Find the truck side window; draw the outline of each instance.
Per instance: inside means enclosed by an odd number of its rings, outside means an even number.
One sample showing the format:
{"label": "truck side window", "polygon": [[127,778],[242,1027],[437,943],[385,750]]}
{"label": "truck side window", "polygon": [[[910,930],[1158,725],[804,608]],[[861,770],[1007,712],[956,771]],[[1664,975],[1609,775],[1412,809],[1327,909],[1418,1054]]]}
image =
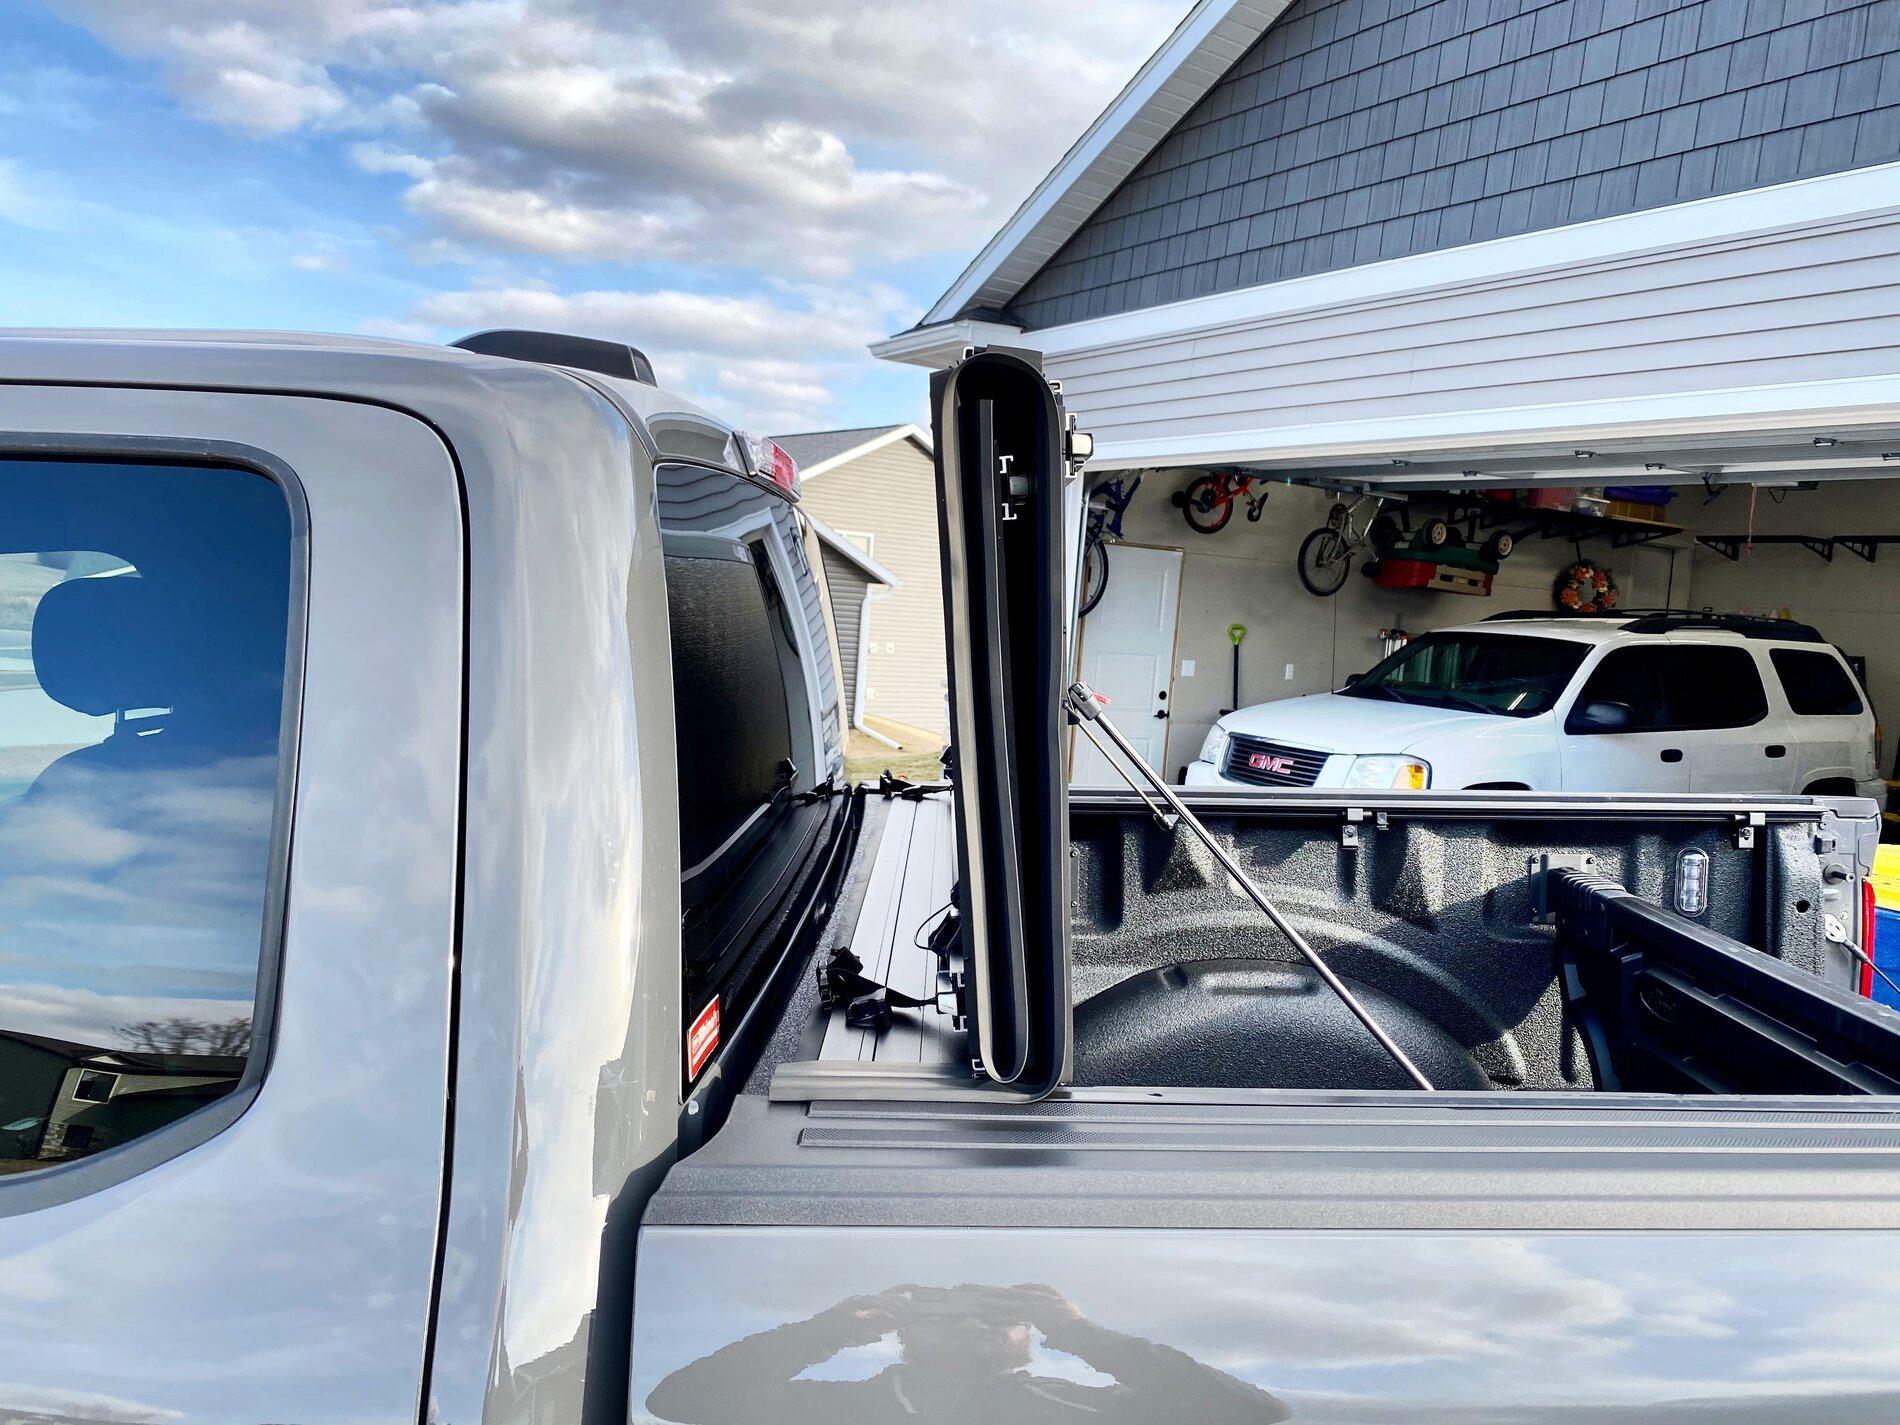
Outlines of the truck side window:
{"label": "truck side window", "polygon": [[1816,651],[1777,648],[1770,651],[1770,659],[1793,712],[1801,716],[1856,716],[1864,712],[1864,705],[1849,670],[1832,654]]}
{"label": "truck side window", "polygon": [[1752,725],[1767,714],[1766,695],[1754,660],[1746,649],[1721,645],[1659,644],[1653,647],[1627,647],[1610,651],[1596,667],[1574,706],[1576,710],[1598,701],[1620,703],[1632,710],[1628,732],[1708,730]]}
{"label": "truck side window", "polygon": [[238,1086],[259,1036],[253,1023],[272,892],[284,872],[276,853],[293,539],[288,501],[272,480],[237,470],[0,460],[0,1175],[83,1158],[162,1129]]}

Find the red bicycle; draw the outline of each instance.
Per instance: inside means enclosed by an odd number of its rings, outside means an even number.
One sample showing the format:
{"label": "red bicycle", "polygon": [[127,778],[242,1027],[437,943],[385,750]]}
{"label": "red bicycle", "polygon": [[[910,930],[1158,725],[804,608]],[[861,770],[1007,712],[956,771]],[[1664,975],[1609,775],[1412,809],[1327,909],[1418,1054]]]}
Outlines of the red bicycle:
{"label": "red bicycle", "polygon": [[1222,471],[1196,478],[1184,490],[1173,493],[1172,504],[1181,509],[1190,528],[1202,534],[1213,534],[1224,528],[1231,518],[1236,502],[1244,500],[1247,506],[1247,517],[1250,522],[1258,522],[1270,491],[1263,479],[1247,473]]}

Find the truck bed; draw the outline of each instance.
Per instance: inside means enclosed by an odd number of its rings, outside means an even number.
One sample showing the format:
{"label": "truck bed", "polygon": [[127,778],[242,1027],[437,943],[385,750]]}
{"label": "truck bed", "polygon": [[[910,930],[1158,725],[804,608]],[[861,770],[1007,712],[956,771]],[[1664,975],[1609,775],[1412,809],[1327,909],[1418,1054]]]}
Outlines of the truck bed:
{"label": "truck bed", "polygon": [[[1702,928],[1833,986],[1851,985],[1851,966],[1822,923],[1852,923],[1851,882],[1822,877],[1829,866],[1851,867],[1871,823],[1862,804],[1784,800],[1520,798],[1415,795],[1379,808],[1345,809],[1311,797],[1202,798],[1204,815],[1335,967],[1396,1014],[1406,1008],[1465,1073],[1436,1079],[1441,1087],[1508,1089],[1516,1094],[1650,1086],[1598,1082],[1561,969],[1557,934],[1535,902],[1538,864],[1588,866],[1653,904],[1667,904],[1679,856],[1699,853],[1715,868]],[[1073,1083],[1111,1088],[1382,1090],[1387,1065],[1350,1021],[1296,1039],[1335,1004],[1285,988],[1297,958],[1184,832],[1157,825],[1131,798],[1079,793],[1072,814],[1073,997],[1077,1007]],[[818,946],[817,965],[836,947],[849,947],[868,978],[920,999],[936,991],[938,963],[926,942],[955,882],[954,807],[941,792],[911,800],[868,793],[850,886]],[[867,1097],[890,1097],[895,1073],[940,1070],[920,1091],[979,1097],[962,1066],[969,1050],[948,1004],[896,1009],[883,1033],[848,1025],[844,1005],[821,1010],[810,973],[790,1018],[801,1027],[752,1081],[789,1099],[833,1098],[822,1070],[850,1067]],[[1751,1089],[1797,1092],[1798,1079]]]}

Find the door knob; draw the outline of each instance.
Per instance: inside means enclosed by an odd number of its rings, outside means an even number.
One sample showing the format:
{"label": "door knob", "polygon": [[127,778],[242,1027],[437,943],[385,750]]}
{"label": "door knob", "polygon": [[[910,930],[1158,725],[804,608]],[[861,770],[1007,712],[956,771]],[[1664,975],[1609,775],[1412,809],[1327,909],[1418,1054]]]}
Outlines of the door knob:
{"label": "door knob", "polygon": [[1168,716],[1167,710],[1156,710],[1153,715],[1158,720],[1166,720]]}

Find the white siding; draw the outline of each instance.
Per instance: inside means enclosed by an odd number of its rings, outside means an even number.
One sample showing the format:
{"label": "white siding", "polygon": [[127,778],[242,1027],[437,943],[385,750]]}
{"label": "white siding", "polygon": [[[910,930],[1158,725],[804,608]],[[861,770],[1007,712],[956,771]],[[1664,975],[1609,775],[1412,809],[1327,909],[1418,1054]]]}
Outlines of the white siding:
{"label": "white siding", "polygon": [[1374,428],[1454,429],[1467,417],[1474,433],[1497,424],[1494,413],[1515,413],[1529,430],[1538,411],[1595,406],[1607,426],[1621,419],[1618,403],[1708,392],[1857,380],[1900,374],[1900,214],[1889,211],[1405,292],[1394,292],[1099,346],[1076,346],[1080,331],[1042,333],[1069,406],[1096,438],[1100,464],[1287,455]]}

